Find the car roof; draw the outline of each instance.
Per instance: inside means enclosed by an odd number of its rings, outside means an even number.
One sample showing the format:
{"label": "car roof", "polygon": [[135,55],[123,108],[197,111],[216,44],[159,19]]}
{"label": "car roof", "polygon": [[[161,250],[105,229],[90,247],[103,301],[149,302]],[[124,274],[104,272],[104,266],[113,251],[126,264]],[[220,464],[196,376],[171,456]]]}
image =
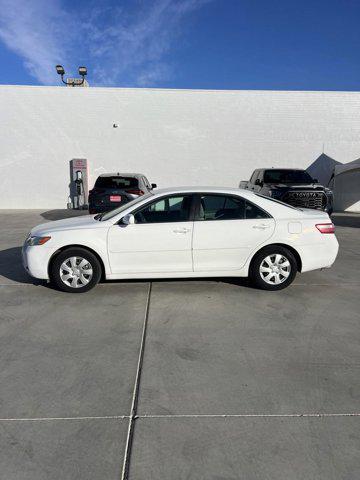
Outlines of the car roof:
{"label": "car roof", "polygon": [[117,176],[122,177],[120,176],[129,177],[141,177],[145,176],[144,174],[136,173],[126,173],[117,172],[113,173],[107,173],[99,175],[99,177],[112,177]]}
{"label": "car roof", "polygon": [[[139,198],[139,202],[135,208],[138,208],[149,201],[151,202],[165,195],[190,194],[202,193],[207,194],[221,194],[238,196],[247,199],[267,212],[273,217],[287,219],[292,218],[303,217],[304,213],[300,210],[268,197],[263,196],[248,190],[237,187],[225,187],[203,186],[184,186],[180,187],[175,187],[152,190],[149,194]],[[117,216],[116,214],[108,221],[116,221],[128,212],[125,207]],[[130,204],[129,211],[134,207]]]}
{"label": "car roof", "polygon": [[299,168],[285,167],[272,167],[268,168],[261,168],[256,170],[284,170],[289,171],[287,170],[303,171],[307,171],[304,169]]}
{"label": "car roof", "polygon": [[157,189],[151,193],[155,195],[183,193],[219,193],[240,195],[246,197],[250,198],[255,197],[255,193],[247,190],[236,187],[225,187],[203,186],[185,186],[181,187],[177,187]]}

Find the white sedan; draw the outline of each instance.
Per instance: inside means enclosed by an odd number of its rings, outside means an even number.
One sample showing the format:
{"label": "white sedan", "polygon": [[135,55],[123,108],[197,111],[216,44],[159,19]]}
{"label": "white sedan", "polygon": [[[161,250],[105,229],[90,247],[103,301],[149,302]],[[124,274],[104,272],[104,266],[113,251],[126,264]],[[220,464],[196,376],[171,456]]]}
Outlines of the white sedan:
{"label": "white sedan", "polygon": [[287,286],[294,280],[296,273],[331,267],[338,253],[338,243],[334,233],[334,226],[326,213],[316,210],[301,210],[255,193],[237,189],[207,187],[162,189],[142,196],[123,206],[104,214],[79,217],[42,224],[32,229],[23,246],[23,262],[27,271],[35,278],[51,280],[58,288],[68,292],[86,292],[102,279],[188,278],[193,277],[249,277],[256,286],[268,290],[278,290]]}

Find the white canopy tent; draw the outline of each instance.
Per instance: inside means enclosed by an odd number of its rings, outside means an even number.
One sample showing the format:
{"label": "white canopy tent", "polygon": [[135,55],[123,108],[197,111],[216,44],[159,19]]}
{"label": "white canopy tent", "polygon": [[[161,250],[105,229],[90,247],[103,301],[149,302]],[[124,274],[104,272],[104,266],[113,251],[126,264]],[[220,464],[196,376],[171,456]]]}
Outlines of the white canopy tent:
{"label": "white canopy tent", "polygon": [[334,171],[334,199],[335,203],[334,206],[336,211],[360,212],[360,159],[344,164],[336,165]]}

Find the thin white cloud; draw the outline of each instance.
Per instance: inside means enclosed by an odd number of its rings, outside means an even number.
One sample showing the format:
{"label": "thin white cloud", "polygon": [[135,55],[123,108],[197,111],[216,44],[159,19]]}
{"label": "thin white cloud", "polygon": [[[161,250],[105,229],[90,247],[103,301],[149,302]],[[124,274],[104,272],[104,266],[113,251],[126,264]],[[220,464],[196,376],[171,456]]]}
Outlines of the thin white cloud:
{"label": "thin white cloud", "polygon": [[95,27],[95,33],[98,41],[91,46],[91,52],[94,57],[101,59],[100,66],[95,72],[101,83],[110,84],[123,83],[144,86],[154,84],[161,80],[169,78],[172,74],[172,61],[166,57],[177,38],[181,35],[184,18],[210,0],[157,0],[149,7],[141,9],[132,17],[127,16],[121,11],[109,20],[107,28],[101,30]]}
{"label": "thin white cloud", "polygon": [[131,11],[102,2],[101,7],[89,7],[84,11],[68,11],[60,0],[0,0],[0,38],[7,47],[22,58],[27,69],[40,83],[47,84],[59,83],[53,66],[58,63],[69,65],[78,64],[80,50],[94,66],[91,75],[94,85],[124,85],[142,86],[155,85],[160,81],[170,78],[173,74],[173,62],[168,58],[175,41],[181,36],[185,20],[193,12],[212,0],[156,0],[152,2],[138,2],[136,11]]}
{"label": "thin white cloud", "polygon": [[58,63],[67,55],[66,46],[70,40],[72,17],[63,10],[59,1],[55,0],[0,0],[0,38],[10,50],[17,54],[24,60],[24,64],[30,74],[43,84],[51,84],[57,82],[54,66]]}

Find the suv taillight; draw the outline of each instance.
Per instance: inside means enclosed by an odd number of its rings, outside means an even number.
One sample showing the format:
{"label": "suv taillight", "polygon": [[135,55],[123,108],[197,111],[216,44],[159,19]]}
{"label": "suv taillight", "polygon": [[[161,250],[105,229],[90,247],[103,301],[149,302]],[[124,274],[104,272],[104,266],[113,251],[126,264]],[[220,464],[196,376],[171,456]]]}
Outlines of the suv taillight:
{"label": "suv taillight", "polygon": [[128,192],[127,193],[135,195],[144,195],[144,192],[142,190],[138,189],[129,189],[124,191]]}
{"label": "suv taillight", "polygon": [[323,234],[331,234],[335,233],[335,227],[333,223],[325,223],[323,224],[317,224],[315,225],[318,230]]}

